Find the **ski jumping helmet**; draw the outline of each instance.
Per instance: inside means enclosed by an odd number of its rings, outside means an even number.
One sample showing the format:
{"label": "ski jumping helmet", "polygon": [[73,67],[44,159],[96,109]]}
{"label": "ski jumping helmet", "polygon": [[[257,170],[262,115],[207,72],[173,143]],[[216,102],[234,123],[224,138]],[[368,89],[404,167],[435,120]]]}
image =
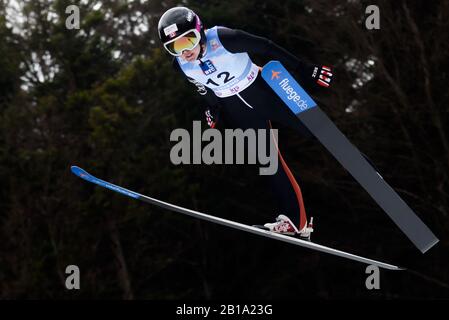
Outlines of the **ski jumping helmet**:
{"label": "ski jumping helmet", "polygon": [[201,58],[203,54],[202,44],[206,42],[206,37],[202,23],[199,17],[191,10],[185,7],[175,7],[166,11],[161,17],[158,24],[158,31],[159,37],[165,49],[173,56],[181,56],[184,50],[191,50],[200,45],[201,48],[199,58]]}

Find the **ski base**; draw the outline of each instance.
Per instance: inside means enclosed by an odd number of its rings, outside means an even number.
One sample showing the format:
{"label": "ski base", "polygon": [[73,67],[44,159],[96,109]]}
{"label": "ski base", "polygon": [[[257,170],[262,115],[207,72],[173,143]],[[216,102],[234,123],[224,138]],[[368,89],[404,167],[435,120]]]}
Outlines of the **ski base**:
{"label": "ski base", "polygon": [[389,264],[349,253],[311,242],[288,236],[275,233],[252,226],[221,218],[171,204],[160,200],[149,197],[102,180],[88,173],[80,167],[72,166],[71,171],[80,178],[100,186],[114,191],[138,200],[148,203],[173,211],[229,227],[273,239],[289,243],[295,245],[326,253],[370,265],[374,265],[389,270],[406,270],[398,266]]}

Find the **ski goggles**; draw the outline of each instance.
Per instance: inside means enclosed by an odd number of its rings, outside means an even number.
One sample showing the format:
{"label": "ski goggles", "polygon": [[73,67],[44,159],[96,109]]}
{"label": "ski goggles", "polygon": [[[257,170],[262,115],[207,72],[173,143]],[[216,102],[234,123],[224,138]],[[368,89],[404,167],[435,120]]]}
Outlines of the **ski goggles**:
{"label": "ski goggles", "polygon": [[183,51],[188,50],[193,50],[200,43],[201,37],[200,33],[196,29],[192,29],[182,34],[175,39],[169,41],[164,44],[164,48],[172,55],[178,57],[182,55]]}

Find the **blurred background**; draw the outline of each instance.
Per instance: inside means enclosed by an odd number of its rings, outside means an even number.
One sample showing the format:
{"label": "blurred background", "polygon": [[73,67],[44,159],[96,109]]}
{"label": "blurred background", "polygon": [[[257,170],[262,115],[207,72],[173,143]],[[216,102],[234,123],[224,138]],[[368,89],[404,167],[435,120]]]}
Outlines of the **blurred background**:
{"label": "blurred background", "polygon": [[[0,5],[0,251],[0,298],[5,299],[264,299],[268,300],[312,298],[329,299],[355,298],[374,299],[449,299],[449,216],[449,117],[448,113],[449,1],[272,0],[190,1],[129,1],[1,0]],[[246,223],[266,223],[277,215],[268,190],[258,183],[258,176],[242,166],[173,165],[169,159],[171,130],[178,128],[192,129],[192,120],[203,120],[204,101],[171,67],[171,57],[161,49],[157,34],[157,22],[163,11],[180,4],[193,8],[207,27],[221,25],[265,36],[306,61],[335,67],[334,88],[313,95],[326,113],[359,149],[372,159],[386,179],[442,241],[423,256],[370,197],[316,140],[306,141],[287,128],[282,128],[279,139],[286,159],[301,185],[308,215],[315,217],[314,242],[413,269],[406,272],[381,271],[380,290],[366,290],[364,265],[205,222],[157,208],[88,184],[71,174],[70,165],[78,165],[101,178],[164,201]],[[65,289],[66,265],[76,264],[81,270],[81,290]],[[380,8],[380,30],[365,29],[365,8],[373,3]],[[65,28],[67,6],[74,4],[80,6],[80,29]],[[261,66],[270,58],[256,57]]]}

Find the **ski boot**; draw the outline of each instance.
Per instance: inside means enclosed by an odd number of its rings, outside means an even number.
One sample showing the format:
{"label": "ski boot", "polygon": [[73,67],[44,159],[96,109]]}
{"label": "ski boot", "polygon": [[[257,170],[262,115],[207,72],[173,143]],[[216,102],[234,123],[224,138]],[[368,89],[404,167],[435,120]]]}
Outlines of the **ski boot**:
{"label": "ski boot", "polygon": [[263,225],[264,229],[273,232],[286,235],[295,235],[300,232],[299,231],[290,219],[286,216],[281,214],[276,218],[276,222],[272,223],[267,223]]}
{"label": "ski boot", "polygon": [[313,217],[311,217],[310,221],[298,234],[298,238],[302,240],[311,241],[311,233],[314,231],[313,226]]}
{"label": "ski boot", "polygon": [[303,240],[310,241],[311,235],[313,231],[313,216],[311,219],[309,224],[301,230],[298,229],[290,219],[286,216],[281,214],[276,218],[276,222],[272,223],[267,223],[262,226],[258,225],[253,225],[256,227],[273,232],[286,235],[298,237]]}

